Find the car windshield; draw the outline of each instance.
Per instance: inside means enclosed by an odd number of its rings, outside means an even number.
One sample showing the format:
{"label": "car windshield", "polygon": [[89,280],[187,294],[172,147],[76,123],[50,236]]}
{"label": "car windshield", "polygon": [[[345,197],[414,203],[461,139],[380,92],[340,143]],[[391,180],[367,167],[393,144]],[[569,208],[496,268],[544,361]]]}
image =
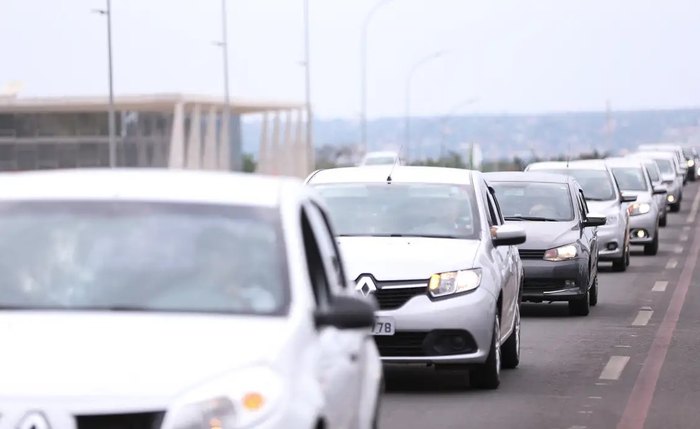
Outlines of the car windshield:
{"label": "car windshield", "polygon": [[286,261],[283,241],[276,210],[233,206],[132,202],[0,202],[0,308],[11,309],[101,310],[124,311],[207,312],[262,315],[285,314],[289,300]]}
{"label": "car windshield", "polygon": [[658,168],[654,162],[645,162],[644,164],[645,168],[653,182],[657,182],[661,180]]}
{"label": "car windshield", "polygon": [[495,190],[498,201],[506,220],[530,219],[536,220],[572,221],[574,216],[568,184],[553,183],[501,182],[489,182]]}
{"label": "car windshield", "polygon": [[631,167],[612,167],[611,170],[621,190],[626,191],[647,191],[648,189],[643,170],[641,168]]}
{"label": "car windshield", "polygon": [[568,175],[574,178],[580,185],[584,192],[586,199],[590,201],[606,201],[616,199],[615,185],[606,170],[578,169],[570,168],[568,169],[552,169],[547,171],[552,173]]}
{"label": "car windshield", "polygon": [[364,165],[390,165],[394,163],[395,162],[395,158],[393,157],[388,156],[384,157],[371,157],[366,159],[364,163]]}
{"label": "car windshield", "polygon": [[479,216],[473,187],[465,185],[437,184],[406,184],[400,183],[354,184],[331,184],[317,185],[316,189],[324,198],[334,221],[337,234],[343,236],[415,236],[475,239],[479,236]]}
{"label": "car windshield", "polygon": [[671,161],[667,159],[655,159],[655,161],[660,170],[662,174],[674,174],[674,167],[672,161]]}

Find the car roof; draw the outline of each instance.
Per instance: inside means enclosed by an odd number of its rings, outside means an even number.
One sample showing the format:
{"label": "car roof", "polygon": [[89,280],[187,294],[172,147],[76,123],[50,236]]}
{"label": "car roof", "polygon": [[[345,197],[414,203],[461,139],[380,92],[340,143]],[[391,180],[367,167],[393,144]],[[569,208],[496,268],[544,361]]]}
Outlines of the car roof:
{"label": "car roof", "polygon": [[682,145],[677,143],[665,143],[660,143],[642,144],[638,146],[638,149],[643,150],[646,148],[666,148],[674,150],[677,150],[682,149]]}
{"label": "car roof", "polygon": [[223,204],[274,207],[280,205],[280,195],[303,191],[303,183],[297,179],[285,179],[240,173],[189,170],[135,168],[133,169],[81,169],[49,170],[11,173],[0,173],[0,200],[107,200]]}
{"label": "car roof", "polygon": [[545,173],[535,172],[522,172],[510,171],[508,172],[494,172],[484,173],[484,177],[487,181],[498,182],[505,181],[516,182],[530,182],[553,183],[562,184],[571,182],[575,180],[570,176],[562,174]]}
{"label": "car roof", "polygon": [[659,158],[671,160],[678,159],[674,153],[667,151],[649,151],[641,151],[629,154],[628,157],[640,157],[655,158]]}
{"label": "car roof", "polygon": [[308,178],[307,182],[312,184],[343,183],[386,183],[390,174],[392,183],[436,183],[468,185],[472,184],[472,171],[463,169],[442,167],[402,166],[385,166],[367,166],[336,168],[318,171]]}
{"label": "car roof", "polygon": [[567,169],[565,168],[574,169],[599,170],[607,170],[604,160],[595,159],[597,160],[589,160],[561,161],[557,161],[539,162],[533,163],[528,166],[528,169],[540,170],[541,169]]}
{"label": "car roof", "polygon": [[630,167],[643,168],[643,164],[641,159],[635,158],[613,157],[605,159],[606,164],[611,167]]}

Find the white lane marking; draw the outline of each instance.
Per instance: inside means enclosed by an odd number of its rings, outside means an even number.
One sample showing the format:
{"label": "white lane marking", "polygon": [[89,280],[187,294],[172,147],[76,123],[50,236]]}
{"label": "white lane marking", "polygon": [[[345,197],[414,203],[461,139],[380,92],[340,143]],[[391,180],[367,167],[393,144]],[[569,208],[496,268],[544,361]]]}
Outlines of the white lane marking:
{"label": "white lane marking", "polygon": [[680,241],[685,242],[687,242],[689,238],[690,237],[683,235],[685,236],[681,236],[680,239]]}
{"label": "white lane marking", "polygon": [[682,254],[684,252],[684,248],[679,246],[674,249],[674,252],[677,254]]}
{"label": "white lane marking", "polygon": [[627,356],[611,356],[608,362],[600,374],[599,379],[604,380],[618,380],[620,377],[622,372],[629,361],[631,357]]}
{"label": "white lane marking", "polygon": [[613,347],[620,348],[631,348],[631,346],[629,345],[616,345]]}
{"label": "white lane marking", "polygon": [[683,226],[683,230],[688,231],[692,228],[691,227],[686,225],[687,226]]}
{"label": "white lane marking", "polygon": [[668,285],[668,281],[656,281],[652,289],[652,292],[665,292],[666,289]]}
{"label": "white lane marking", "polygon": [[666,267],[666,269],[675,269],[678,265],[678,261],[674,259],[670,259],[667,264]]}
{"label": "white lane marking", "polygon": [[602,397],[600,396],[588,396],[588,399],[602,399]]}
{"label": "white lane marking", "polygon": [[587,426],[581,426],[577,425],[576,426],[572,426],[568,429],[587,429]]}
{"label": "white lane marking", "polygon": [[632,323],[632,326],[646,326],[651,318],[653,314],[653,310],[648,310],[644,309],[639,311],[636,317]]}

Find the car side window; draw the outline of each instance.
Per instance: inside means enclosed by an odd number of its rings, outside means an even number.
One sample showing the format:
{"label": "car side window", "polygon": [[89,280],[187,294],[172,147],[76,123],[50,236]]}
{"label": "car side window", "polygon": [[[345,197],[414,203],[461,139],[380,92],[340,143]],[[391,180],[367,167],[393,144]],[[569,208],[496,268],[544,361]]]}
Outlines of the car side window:
{"label": "car side window", "polygon": [[485,205],[487,210],[487,219],[490,227],[497,226],[503,223],[503,221],[496,207],[496,205],[486,182],[483,182],[482,185],[484,188],[483,192]]}
{"label": "car side window", "polygon": [[308,210],[302,206],[301,215],[301,222],[302,234],[309,278],[317,307],[322,308],[327,307],[330,301],[330,292],[329,281],[322,255],[322,251],[311,224],[308,214]]}
{"label": "car side window", "polygon": [[318,214],[320,218],[320,227],[323,231],[321,239],[327,246],[331,264],[336,275],[339,287],[347,288],[346,278],[347,280],[345,269],[343,265],[341,254],[339,248],[335,239],[336,235],[328,215],[325,210],[321,208],[318,204],[312,202],[312,212]]}
{"label": "car side window", "polygon": [[312,231],[313,232],[319,246],[321,259],[327,276],[329,290],[333,293],[337,293],[339,289],[345,287],[345,279],[339,254],[332,231],[328,223],[324,220],[323,211],[311,201],[303,206],[305,206]]}

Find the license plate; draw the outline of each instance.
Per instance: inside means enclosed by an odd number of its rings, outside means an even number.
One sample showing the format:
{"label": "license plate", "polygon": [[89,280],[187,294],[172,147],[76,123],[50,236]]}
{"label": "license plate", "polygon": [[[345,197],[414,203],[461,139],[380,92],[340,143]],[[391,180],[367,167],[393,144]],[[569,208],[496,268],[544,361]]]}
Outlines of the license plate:
{"label": "license plate", "polygon": [[393,318],[387,317],[375,317],[375,321],[372,331],[372,335],[385,336],[395,335],[395,322]]}

